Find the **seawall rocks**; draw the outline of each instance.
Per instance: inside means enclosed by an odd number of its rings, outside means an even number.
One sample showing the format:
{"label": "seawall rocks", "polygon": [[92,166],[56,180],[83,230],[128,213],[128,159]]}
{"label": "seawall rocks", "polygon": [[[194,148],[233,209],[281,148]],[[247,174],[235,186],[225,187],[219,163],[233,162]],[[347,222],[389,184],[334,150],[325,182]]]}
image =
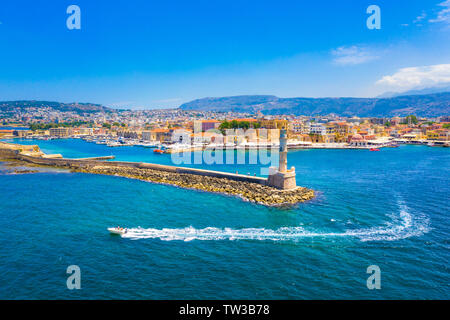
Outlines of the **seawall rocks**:
{"label": "seawall rocks", "polygon": [[111,161],[104,161],[85,159],[45,158],[36,146],[29,147],[22,151],[19,145],[8,145],[3,143],[0,147],[0,157],[7,158],[39,166],[66,168],[76,172],[119,176],[162,184],[172,185],[184,188],[193,189],[236,196],[248,201],[269,206],[276,206],[291,205],[310,200],[314,197],[314,191],[303,187],[298,187],[291,190],[282,190],[266,185],[267,179],[262,178],[215,171],[146,163]]}

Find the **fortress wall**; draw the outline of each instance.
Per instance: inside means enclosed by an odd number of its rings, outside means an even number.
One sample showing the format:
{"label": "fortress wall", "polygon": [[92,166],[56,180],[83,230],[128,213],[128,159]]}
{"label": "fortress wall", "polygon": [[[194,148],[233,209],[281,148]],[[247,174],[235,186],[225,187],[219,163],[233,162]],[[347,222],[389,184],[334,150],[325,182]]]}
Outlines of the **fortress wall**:
{"label": "fortress wall", "polygon": [[6,149],[0,148],[0,158],[16,158],[19,151],[10,149]]}

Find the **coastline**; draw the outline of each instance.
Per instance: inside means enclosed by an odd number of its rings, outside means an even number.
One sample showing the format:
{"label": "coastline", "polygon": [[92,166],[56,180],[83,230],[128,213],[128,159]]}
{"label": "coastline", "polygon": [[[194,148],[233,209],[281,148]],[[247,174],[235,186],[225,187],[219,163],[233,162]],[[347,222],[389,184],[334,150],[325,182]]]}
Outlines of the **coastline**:
{"label": "coastline", "polygon": [[27,146],[4,143],[0,145],[0,159],[13,159],[19,163],[58,168],[66,168],[74,172],[94,174],[111,175],[151,182],[161,184],[171,185],[187,189],[192,189],[240,197],[244,200],[268,206],[277,206],[292,205],[314,199],[314,190],[302,187],[298,187],[292,190],[281,190],[264,184],[267,179],[223,172],[160,165],[147,163],[119,162],[93,160],[54,158],[41,152],[38,146]]}

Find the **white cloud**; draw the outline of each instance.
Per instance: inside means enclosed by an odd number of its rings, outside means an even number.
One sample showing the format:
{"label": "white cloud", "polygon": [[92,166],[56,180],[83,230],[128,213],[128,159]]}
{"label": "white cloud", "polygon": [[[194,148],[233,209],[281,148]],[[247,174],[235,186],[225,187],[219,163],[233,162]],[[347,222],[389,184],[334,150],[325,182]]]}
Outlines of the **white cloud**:
{"label": "white cloud", "polygon": [[417,16],[415,20],[414,19],[413,23],[416,23],[414,24],[418,23],[426,18],[427,14],[423,11],[421,15]]}
{"label": "white cloud", "polygon": [[443,2],[438,4],[438,6],[443,7],[438,13],[436,18],[434,19],[430,19],[429,22],[434,23],[440,22],[449,23],[450,25],[450,0],[447,0]]}
{"label": "white cloud", "polygon": [[340,65],[356,65],[365,63],[380,58],[372,52],[367,48],[355,46],[351,46],[347,47],[343,46],[338,48],[331,51],[331,53],[334,57],[333,62]]}
{"label": "white cloud", "polygon": [[439,64],[441,65],[436,65],[404,68],[400,69],[392,75],[385,76],[376,82],[377,85],[384,86],[392,90],[406,90],[423,88],[435,86],[444,83],[450,83],[450,64]]}

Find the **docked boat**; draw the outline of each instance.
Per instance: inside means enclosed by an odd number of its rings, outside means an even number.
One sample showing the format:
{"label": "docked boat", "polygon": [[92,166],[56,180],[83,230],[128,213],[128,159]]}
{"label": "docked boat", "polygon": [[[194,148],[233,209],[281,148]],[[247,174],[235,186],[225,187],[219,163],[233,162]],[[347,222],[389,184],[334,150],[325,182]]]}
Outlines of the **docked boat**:
{"label": "docked boat", "polygon": [[164,152],[164,150],[160,149],[154,149],[153,152],[159,154],[163,154]]}
{"label": "docked boat", "polygon": [[122,143],[118,142],[110,142],[106,145],[109,147],[117,147],[122,146]]}
{"label": "docked boat", "polygon": [[127,233],[127,229],[126,228],[116,227],[114,228],[108,228],[108,231],[112,234],[118,235],[122,235]]}
{"label": "docked boat", "polygon": [[137,144],[134,145],[137,146],[147,148],[156,148],[157,146],[156,144],[152,143],[145,143],[141,142]]}
{"label": "docked boat", "polygon": [[376,148],[371,148],[370,151],[380,151],[380,149]]}

